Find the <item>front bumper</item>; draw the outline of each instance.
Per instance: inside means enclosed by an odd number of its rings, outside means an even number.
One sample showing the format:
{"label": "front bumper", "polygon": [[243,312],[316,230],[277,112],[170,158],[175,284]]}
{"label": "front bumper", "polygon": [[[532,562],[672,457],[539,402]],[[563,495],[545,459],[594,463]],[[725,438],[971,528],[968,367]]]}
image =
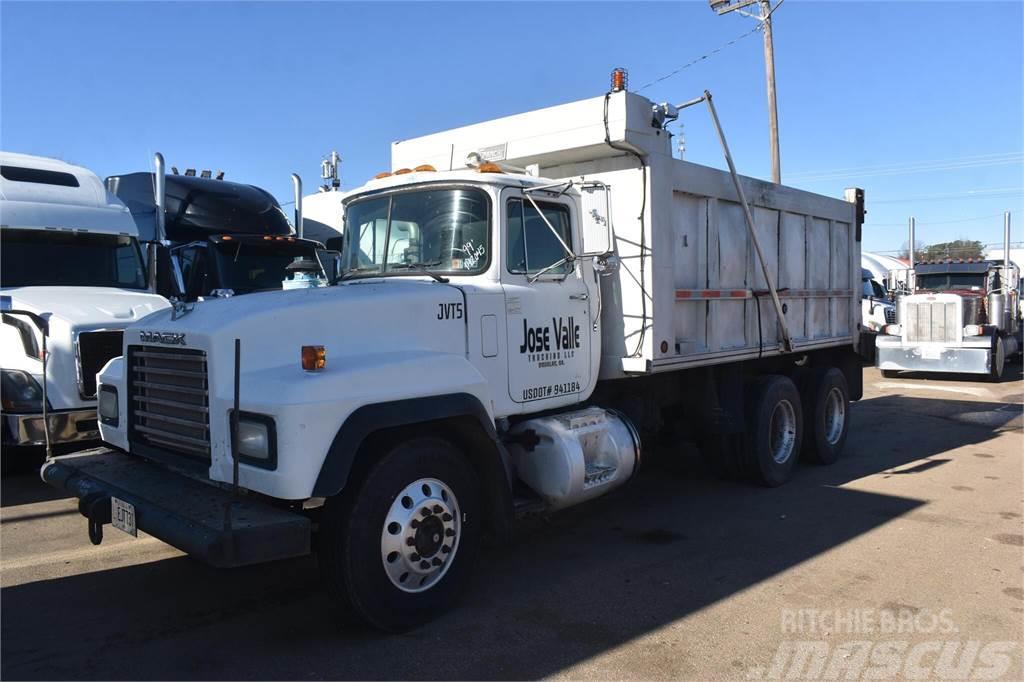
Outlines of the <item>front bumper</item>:
{"label": "front bumper", "polygon": [[896,343],[887,342],[884,336],[876,339],[876,364],[879,369],[930,372],[990,374],[992,354],[990,344],[973,346],[945,347],[936,347],[928,345],[903,345],[897,338]]}
{"label": "front bumper", "polygon": [[[60,444],[99,440],[100,436],[95,408],[64,411],[50,411],[47,416],[50,429],[50,439],[52,444]],[[6,446],[36,446],[45,445],[42,414],[15,414],[3,413],[2,418],[2,443]]]}
{"label": "front bumper", "polygon": [[102,525],[111,522],[111,496],[133,504],[137,528],[199,559],[217,567],[233,567],[305,555],[310,552],[312,527],[309,517],[274,506],[252,494],[237,496],[206,481],[197,480],[139,457],[105,448],[101,448],[49,460],[42,468],[41,476],[44,481],[79,498],[79,510],[90,522],[90,536],[102,540]]}

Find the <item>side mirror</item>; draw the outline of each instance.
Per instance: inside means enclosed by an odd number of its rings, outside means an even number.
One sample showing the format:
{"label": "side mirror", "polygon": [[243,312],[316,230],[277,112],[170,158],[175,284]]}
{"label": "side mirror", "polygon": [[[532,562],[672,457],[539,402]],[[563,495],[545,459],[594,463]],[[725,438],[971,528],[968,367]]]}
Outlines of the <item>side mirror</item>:
{"label": "side mirror", "polygon": [[185,288],[179,262],[167,246],[159,245],[156,250],[156,292],[162,296],[169,299],[173,297],[180,298],[184,296]]}
{"label": "side mirror", "polygon": [[611,222],[610,199],[610,188],[603,183],[593,182],[588,182],[580,185],[581,207],[580,227],[583,252],[578,256],[597,256],[610,253],[614,250],[613,231]]}
{"label": "side mirror", "polygon": [[338,278],[342,273],[342,252],[334,250],[327,250],[317,249],[317,257],[329,282],[331,282]]}

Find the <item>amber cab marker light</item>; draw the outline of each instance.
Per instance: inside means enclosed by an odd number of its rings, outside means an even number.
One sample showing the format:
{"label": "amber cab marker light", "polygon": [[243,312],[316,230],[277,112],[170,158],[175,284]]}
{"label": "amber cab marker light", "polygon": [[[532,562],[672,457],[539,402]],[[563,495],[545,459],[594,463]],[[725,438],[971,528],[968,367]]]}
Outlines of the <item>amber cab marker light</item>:
{"label": "amber cab marker light", "polygon": [[402,168],[397,170],[392,173],[397,176],[397,175],[401,175],[408,174],[413,172],[412,169],[406,168]]}
{"label": "amber cab marker light", "polygon": [[374,179],[382,179],[388,177],[389,177],[393,174],[392,173],[386,171],[378,173],[374,177]]}
{"label": "amber cab marker light", "polygon": [[427,164],[423,164],[415,167],[413,172],[436,172],[436,168],[431,165]]}
{"label": "amber cab marker light", "polygon": [[325,346],[311,345],[301,347],[301,360],[302,368],[306,371],[318,371],[324,369],[326,365],[326,351]]}
{"label": "amber cab marker light", "polygon": [[478,165],[476,169],[479,173],[503,173],[503,170],[498,164],[490,162],[485,162]]}

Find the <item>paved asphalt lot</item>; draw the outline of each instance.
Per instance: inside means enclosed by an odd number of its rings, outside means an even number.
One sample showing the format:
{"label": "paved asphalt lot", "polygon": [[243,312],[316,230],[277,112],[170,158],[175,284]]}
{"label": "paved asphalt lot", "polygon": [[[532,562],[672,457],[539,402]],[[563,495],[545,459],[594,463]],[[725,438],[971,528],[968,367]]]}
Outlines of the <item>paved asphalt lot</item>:
{"label": "paved asphalt lot", "polygon": [[[865,399],[853,407],[854,420],[844,459],[831,467],[802,467],[790,483],[774,491],[721,480],[699,470],[676,472],[648,469],[633,484],[591,504],[520,524],[515,543],[487,551],[465,602],[442,620],[405,636],[386,636],[346,624],[333,616],[312,558],[232,571],[209,569],[151,538],[133,539],[108,527],[102,547],[91,547],[74,504],[29,475],[3,480],[0,520],[1,641],[2,678],[390,679],[395,678],[772,678],[805,664],[789,656],[796,642],[810,642],[822,666],[845,665],[864,671],[856,644],[867,643],[871,664],[880,664],[879,647],[894,642],[895,662],[883,677],[945,674],[960,658],[938,661],[946,652],[970,657],[960,675],[1002,672],[1006,679],[1020,679],[1024,615],[1022,559],[1022,370],[1017,363],[1002,384],[918,376],[887,379],[867,368]],[[797,668],[797,676],[827,676],[827,668]]]}

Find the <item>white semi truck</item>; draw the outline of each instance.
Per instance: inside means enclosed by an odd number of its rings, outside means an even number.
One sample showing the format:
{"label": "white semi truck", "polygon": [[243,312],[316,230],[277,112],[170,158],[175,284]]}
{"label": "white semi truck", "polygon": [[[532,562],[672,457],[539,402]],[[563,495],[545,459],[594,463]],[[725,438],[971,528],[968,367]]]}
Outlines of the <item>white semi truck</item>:
{"label": "white semi truck", "polygon": [[2,376],[2,438],[4,466],[15,466],[47,445],[68,447],[99,438],[96,410],[96,374],[110,359],[122,353],[122,328],[170,305],[166,299],[148,291],[147,272],[137,238],[137,228],[127,208],[105,190],[99,178],[89,170],[54,159],[4,152],[0,154],[0,291],[0,364]]}
{"label": "white semi truck", "polygon": [[698,442],[727,469],[774,487],[788,480],[799,456],[829,464],[838,457],[847,435],[850,402],[863,392],[859,357],[861,192],[837,200],[674,159],[665,124],[678,110],[620,89],[601,96],[393,144],[392,169],[345,195],[344,279],[335,286],[201,302],[190,310],[153,316],[126,334],[123,354],[99,374],[101,431],[108,450],[52,460],[42,471],[43,479],[78,496],[92,539],[99,543],[106,523],[135,534],[140,529],[217,566],[234,566],[317,552],[325,581],[336,600],[379,628],[403,631],[449,607],[466,582],[484,534],[505,537],[516,512],[561,510],[625,485],[641,464],[642,446],[660,434]]}
{"label": "white semi truck", "polygon": [[[996,382],[1002,379],[1007,359],[1021,352],[1023,327],[1019,302],[1020,270],[1009,258],[1010,232],[1010,213],[1004,215],[1004,260],[967,259],[947,259],[913,263],[906,277],[910,292],[898,297],[898,321],[885,326],[876,340],[876,364],[885,376],[892,377],[905,370],[929,372],[981,374]],[[912,222],[909,243],[915,243]]]}

